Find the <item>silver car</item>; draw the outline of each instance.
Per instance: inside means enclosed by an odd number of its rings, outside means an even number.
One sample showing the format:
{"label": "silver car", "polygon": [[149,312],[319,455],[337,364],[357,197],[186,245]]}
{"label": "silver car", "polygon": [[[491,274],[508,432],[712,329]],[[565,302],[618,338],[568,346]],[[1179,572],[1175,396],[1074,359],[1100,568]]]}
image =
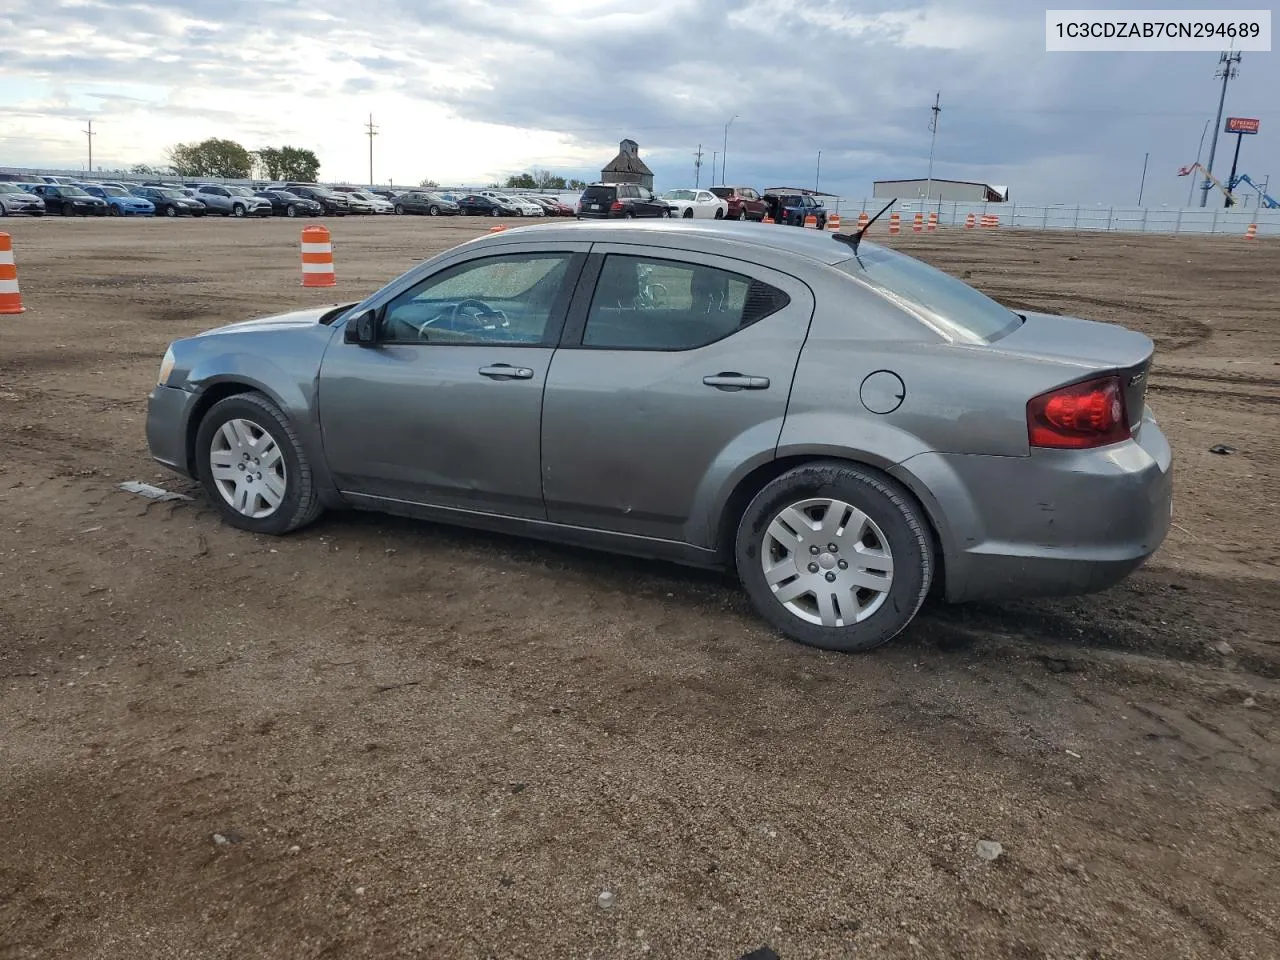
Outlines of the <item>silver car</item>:
{"label": "silver car", "polygon": [[759,613],[795,640],[834,650],[866,650],[890,640],[912,620],[932,586],[950,601],[1083,593],[1114,585],[1159,547],[1171,521],[1171,448],[1144,402],[1153,342],[1120,326],[1004,308],[964,283],[900,253],[832,234],[721,221],[663,222],[549,224],[483,236],[425,261],[358,304],[310,309],[226,326],[171,344],[150,397],[146,436],[154,459],[201,482],[211,502],[228,522],[249,531],[282,535],[339,506],[385,511],[693,564],[734,568]]}
{"label": "silver car", "polygon": [[247,216],[270,217],[272,213],[272,206],[269,200],[259,197],[246,187],[208,184],[194,187],[192,197],[203,203],[209,211],[239,218]]}
{"label": "silver car", "polygon": [[7,182],[0,182],[0,216],[5,216],[13,214],[28,214],[39,217],[44,215],[46,211],[44,200],[40,196],[28,192],[24,185]]}

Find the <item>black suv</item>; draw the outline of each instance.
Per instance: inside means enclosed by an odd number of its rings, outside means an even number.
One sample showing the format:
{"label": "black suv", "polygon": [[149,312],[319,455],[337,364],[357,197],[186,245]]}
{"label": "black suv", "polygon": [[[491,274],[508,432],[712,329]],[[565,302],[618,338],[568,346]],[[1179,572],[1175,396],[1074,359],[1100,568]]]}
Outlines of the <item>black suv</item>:
{"label": "black suv", "polygon": [[325,187],[316,184],[288,183],[282,188],[295,195],[318,203],[322,207],[324,215],[345,216],[350,210],[349,202],[346,197]]}
{"label": "black suv", "polygon": [[577,218],[614,218],[667,217],[672,214],[666,201],[654,196],[646,187],[634,184],[616,184],[598,183],[585,188],[577,206]]}

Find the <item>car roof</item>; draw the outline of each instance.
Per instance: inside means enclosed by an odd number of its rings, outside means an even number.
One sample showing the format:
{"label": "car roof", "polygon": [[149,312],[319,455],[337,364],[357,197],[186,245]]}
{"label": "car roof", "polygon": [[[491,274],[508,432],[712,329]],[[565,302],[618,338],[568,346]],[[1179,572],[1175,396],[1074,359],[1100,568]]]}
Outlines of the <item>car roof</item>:
{"label": "car roof", "polygon": [[635,243],[678,250],[729,253],[733,248],[745,259],[750,259],[752,250],[787,254],[826,264],[834,264],[850,259],[854,254],[850,246],[834,239],[831,233],[824,231],[717,220],[690,220],[658,218],[647,222],[587,221],[537,224],[483,236],[468,243],[479,245],[498,245],[528,241],[549,243],[579,241],[607,243]]}

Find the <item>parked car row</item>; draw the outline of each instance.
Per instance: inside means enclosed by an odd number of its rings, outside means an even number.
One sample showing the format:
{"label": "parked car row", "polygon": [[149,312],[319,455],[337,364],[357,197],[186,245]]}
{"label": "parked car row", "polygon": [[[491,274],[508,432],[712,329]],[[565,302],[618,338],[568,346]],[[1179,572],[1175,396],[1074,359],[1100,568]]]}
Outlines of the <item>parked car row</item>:
{"label": "parked car row", "polygon": [[658,217],[764,221],[767,217],[780,224],[802,226],[807,217],[814,216],[820,228],[826,228],[827,212],[821,201],[809,193],[782,191],[761,192],[746,186],[718,186],[706,188],[677,188],[657,196],[641,184],[603,183],[590,184],[580,197],[576,213],[580,219],[596,219]]}

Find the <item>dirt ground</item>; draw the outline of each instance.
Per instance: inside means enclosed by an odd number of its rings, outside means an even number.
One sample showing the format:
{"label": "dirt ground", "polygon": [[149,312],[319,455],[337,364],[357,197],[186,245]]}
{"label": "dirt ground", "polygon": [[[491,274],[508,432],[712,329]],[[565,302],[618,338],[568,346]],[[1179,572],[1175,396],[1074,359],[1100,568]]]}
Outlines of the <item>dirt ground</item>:
{"label": "dirt ground", "polygon": [[[0,319],[0,958],[192,958],[724,958],[768,944],[785,960],[812,958],[1272,958],[1280,956],[1280,523],[1280,317],[1276,297],[1280,242],[949,230],[896,243],[1012,304],[1131,324],[1159,343],[1149,400],[1176,448],[1175,529],[1154,562],[1116,590],[1076,600],[928,609],[905,637],[871,656],[826,655],[782,640],[755,618],[731,582],[715,575],[370,515],[333,515],[287,539],[258,538],[223,526],[202,502],[154,503],[116,489],[134,478],[199,495],[146,456],[145,401],[167,341],[227,322],[336,297],[298,286],[297,222],[16,220],[10,217],[27,314]],[[340,297],[354,299],[489,222],[391,218],[333,221]],[[1004,845],[994,863],[977,857],[979,839]]]}

